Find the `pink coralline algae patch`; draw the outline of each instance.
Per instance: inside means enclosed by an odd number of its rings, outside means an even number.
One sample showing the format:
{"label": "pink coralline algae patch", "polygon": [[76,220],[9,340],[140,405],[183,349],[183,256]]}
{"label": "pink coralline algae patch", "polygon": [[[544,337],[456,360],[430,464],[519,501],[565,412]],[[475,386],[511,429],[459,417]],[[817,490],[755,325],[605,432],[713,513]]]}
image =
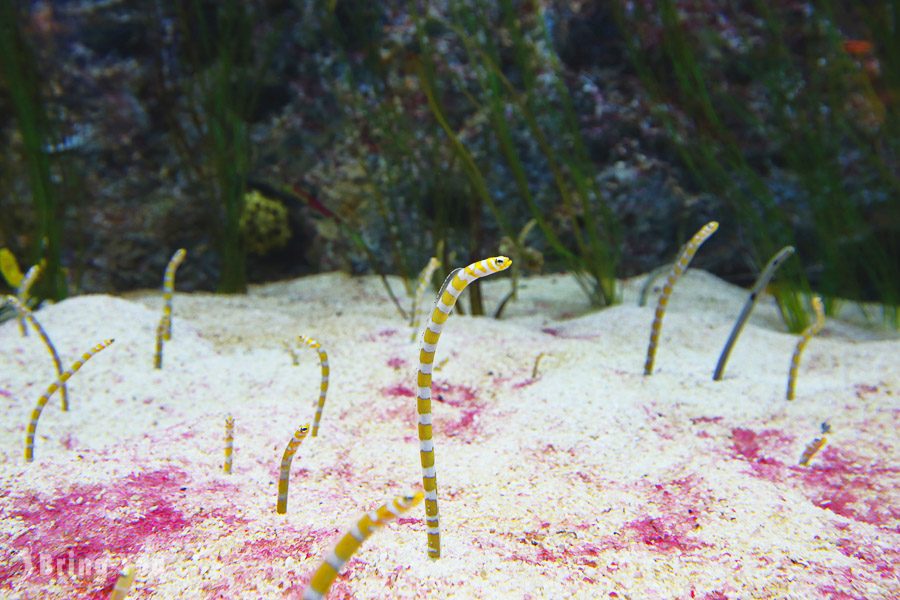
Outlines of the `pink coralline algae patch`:
{"label": "pink coralline algae patch", "polygon": [[271,563],[291,558],[298,561],[319,556],[329,549],[338,539],[340,533],[336,528],[299,530],[288,528],[271,537],[256,539],[246,544],[237,552],[232,564],[261,563]]}
{"label": "pink coralline algae patch", "polygon": [[382,341],[390,338],[398,334],[398,330],[393,328],[389,328],[383,329],[377,332],[366,335],[364,339],[367,341],[374,342]]}
{"label": "pink coralline algae patch", "polygon": [[873,463],[862,460],[846,451],[833,447],[826,447],[816,458],[810,467],[791,466],[790,470],[793,477],[801,479],[808,492],[808,496],[815,505],[832,511],[842,516],[878,526],[897,529],[900,522],[900,508],[893,502],[893,492],[896,488],[900,467],[884,465],[878,462]]}
{"label": "pink coralline algae patch", "polygon": [[[804,467],[792,462],[799,459],[800,449],[794,448],[790,437],[776,431],[768,430],[757,432],[747,429],[737,428],[732,431],[732,445],[736,457],[750,463],[755,476],[777,483],[793,484],[801,488],[814,505],[848,518],[882,527],[896,528],[900,517],[900,507],[895,506],[892,497],[900,471],[900,467],[887,466],[880,462],[858,457],[844,449],[828,446],[814,458],[810,466]],[[773,454],[784,456],[798,456],[789,463],[774,458]]]}
{"label": "pink coralline algae patch", "polygon": [[385,364],[390,367],[395,369],[399,369],[403,368],[407,365],[407,361],[401,358],[397,357],[391,357]]}
{"label": "pink coralline algae patch", "polygon": [[784,454],[793,442],[793,438],[775,430],[765,430],[758,432],[742,428],[734,428],[732,432],[732,446],[737,456],[749,462],[756,476],[771,481],[776,481],[780,479],[784,465],[781,461],[762,455],[760,451],[764,449],[768,452],[776,451],[780,454]]}
{"label": "pink coralline algae patch", "polygon": [[702,547],[701,543],[692,540],[684,534],[700,526],[696,522],[696,518],[686,520],[664,516],[665,517],[652,518],[648,517],[626,523],[625,529],[639,542],[655,551],[664,552],[676,550],[682,553]]}
{"label": "pink coralline algae patch", "polygon": [[407,428],[411,430],[415,429],[417,421],[416,411],[415,394],[411,386],[400,384],[381,389],[381,393],[392,401],[390,404],[385,403],[382,413],[382,420],[390,422],[401,420]]}
{"label": "pink coralline algae patch", "polygon": [[270,597],[296,598],[300,597],[320,559],[341,536],[337,529],[298,528],[286,526],[276,531],[262,531],[253,535],[254,539],[241,545],[239,549],[219,557],[221,563],[229,566],[221,572],[221,577],[214,584],[204,586],[201,596],[209,598],[249,597],[245,580],[262,577],[269,581],[276,582],[282,591],[280,596],[270,595]]}
{"label": "pink coralline algae patch", "polygon": [[[610,561],[618,556],[621,551],[640,551],[662,554],[687,554],[710,546],[699,538],[696,532],[701,528],[704,515],[708,513],[709,496],[701,489],[699,477],[687,477],[660,483],[640,482],[630,485],[636,496],[646,499],[646,505],[638,508],[640,517],[617,525],[610,523],[604,525],[614,532],[592,540],[578,540],[565,534],[571,532],[561,531],[552,523],[542,523],[540,530],[528,531],[516,541],[532,546],[527,552],[517,551],[508,558],[534,564],[553,562],[576,568],[590,567],[595,568],[618,564]],[[594,521],[569,525],[567,529],[586,531],[596,528]]]}
{"label": "pink coralline algae patch", "polygon": [[728,596],[724,592],[718,591],[714,591],[706,593],[702,596],[702,600],[728,600]]}
{"label": "pink coralline algae patch", "polygon": [[696,417],[690,419],[691,423],[696,425],[703,423],[718,423],[722,421],[723,417],[721,416],[702,416]]}
{"label": "pink coralline algae patch", "polygon": [[[655,509],[655,516],[648,516],[625,523],[622,529],[625,540],[631,540],[627,545],[633,548],[635,543],[652,551],[666,553],[672,551],[684,553],[707,546],[707,544],[697,539],[693,534],[701,525],[699,518],[705,510],[706,499],[697,491],[698,483],[692,476],[663,483],[652,484],[649,490],[646,483],[640,483],[638,493],[649,500]],[[621,533],[612,540],[613,548],[625,548]]]}
{"label": "pink coralline algae patch", "polygon": [[866,543],[858,543],[849,538],[839,538],[837,542],[837,548],[843,555],[860,560],[864,564],[874,566],[877,574],[883,579],[897,579],[896,565],[900,564],[900,549],[893,547],[881,547]]}
{"label": "pink coralline algae patch", "polygon": [[[692,418],[690,420],[693,425],[703,425],[708,424],[715,425],[720,423],[724,417],[720,416],[701,416]],[[701,429],[697,431],[696,436],[700,438],[708,439],[714,437],[705,429]]]}
{"label": "pink coralline algae patch", "polygon": [[[57,574],[82,568],[86,561],[97,561],[112,554],[112,562],[141,551],[147,544],[160,543],[172,544],[172,536],[188,527],[188,521],[174,504],[185,495],[189,477],[180,470],[164,469],[129,476],[123,480],[106,485],[94,484],[77,486],[64,494],[29,494],[15,499],[3,510],[2,519],[20,519],[25,532],[0,542],[18,552],[23,560],[0,567],[0,587],[7,585],[11,577],[21,577],[37,583],[44,583]],[[40,564],[50,562],[52,569],[37,568]],[[96,590],[80,589],[85,594]]]}
{"label": "pink coralline algae patch", "polygon": [[451,406],[458,407],[466,406],[476,401],[477,397],[474,391],[467,386],[458,385],[456,386],[444,382],[438,383],[432,385],[432,396],[433,400],[446,403]]}
{"label": "pink coralline algae patch", "polygon": [[[467,438],[480,433],[479,424],[480,416],[486,404],[478,398],[474,390],[467,386],[450,384],[446,382],[432,384],[432,401],[436,419],[436,431],[449,437]],[[381,390],[382,394],[390,398],[399,398],[412,399],[390,407],[383,413],[386,420],[402,418],[408,427],[414,428],[417,422],[415,403],[415,392],[412,387],[402,384],[396,384]],[[447,407],[451,407],[453,417],[449,421],[445,416]],[[433,404],[444,404],[444,407],[436,408]]]}
{"label": "pink coralline algae patch", "polygon": [[760,451],[764,448],[768,451],[781,450],[793,442],[793,438],[775,430],[765,430],[758,432],[742,428],[736,428],[732,430],[733,447],[737,454],[749,461],[759,461],[766,458],[760,455]]}
{"label": "pink coralline algae patch", "polygon": [[[515,551],[507,556],[507,560],[522,562],[534,565],[544,565],[551,569],[553,564],[569,566],[583,576],[585,567],[595,569],[598,565],[597,557],[605,551],[604,547],[591,543],[571,543],[572,539],[560,531],[555,531],[548,522],[540,523],[540,529],[526,531],[513,539],[527,549]],[[491,540],[478,546],[496,547],[495,541]]]}
{"label": "pink coralline algae patch", "polygon": [[399,384],[381,390],[383,394],[392,397],[406,397],[411,398],[415,396],[413,388],[407,385]]}
{"label": "pink coralline algae patch", "polygon": [[345,460],[336,464],[325,467],[321,470],[321,476],[328,478],[332,478],[336,480],[354,484],[355,486],[357,480],[355,476],[356,472],[352,463]]}
{"label": "pink coralline algae patch", "polygon": [[70,451],[76,448],[78,444],[78,439],[73,433],[68,433],[62,438],[61,443],[65,449]]}

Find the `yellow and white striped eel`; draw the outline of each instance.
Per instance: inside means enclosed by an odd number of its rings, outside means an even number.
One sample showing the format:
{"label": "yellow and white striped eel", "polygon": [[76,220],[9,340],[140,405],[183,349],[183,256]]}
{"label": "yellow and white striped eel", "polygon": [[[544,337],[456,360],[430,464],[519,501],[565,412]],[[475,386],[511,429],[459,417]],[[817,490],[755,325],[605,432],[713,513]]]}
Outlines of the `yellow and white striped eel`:
{"label": "yellow and white striped eel", "polygon": [[327,354],[316,339],[300,335],[297,339],[316,351],[319,357],[321,370],[321,374],[320,393],[312,427],[311,436],[317,437],[322,412],[325,404],[327,392],[329,384],[329,374],[330,372]]}
{"label": "yellow and white striped eel", "polygon": [[34,441],[38,420],[44,407],[54,392],[58,389],[92,357],[113,343],[114,339],[108,339],[96,345],[90,350],[86,352],[77,360],[73,363],[69,369],[61,374],[57,380],[48,387],[44,394],[40,396],[35,407],[32,412],[31,419],[27,429],[24,455],[27,462],[33,462]]}
{"label": "yellow and white striped eel", "polygon": [[229,475],[232,471],[233,451],[233,442],[234,420],[233,416],[230,414],[225,417],[224,455],[225,455],[223,467],[225,473]]}
{"label": "yellow and white striped eel", "polygon": [[130,589],[134,581],[136,572],[133,566],[121,571],[118,577],[113,590],[109,596],[109,600],[124,600],[130,591]]}
{"label": "yellow and white striped eel", "polygon": [[412,495],[397,497],[381,506],[374,512],[364,514],[352,528],[341,538],[333,549],[325,556],[323,561],[313,575],[309,584],[302,596],[303,600],[319,600],[324,598],[343,565],[348,561],[361,545],[376,529],[384,526],[422,501],[423,495],[420,491]]}
{"label": "yellow and white striped eel", "polygon": [[154,369],[161,369],[162,367],[163,349],[165,336],[165,332],[167,328],[167,319],[165,315],[159,321],[156,331],[156,341],[154,357]]}
{"label": "yellow and white striped eel", "polygon": [[[27,300],[30,293],[30,289],[43,272],[44,260],[38,263],[29,268],[16,290],[16,297],[21,304],[27,306]],[[28,336],[28,331],[25,322],[25,316],[20,312],[18,316],[20,331],[22,336]]]}
{"label": "yellow and white striped eel", "polygon": [[174,253],[169,262],[166,268],[164,279],[163,291],[164,295],[164,316],[165,322],[164,339],[168,342],[171,338],[172,314],[172,300],[174,292],[175,278],[176,269],[182,264],[186,256],[186,250],[182,248]]}
{"label": "yellow and white striped eel", "polygon": [[441,263],[436,257],[431,257],[428,263],[423,269],[419,275],[414,297],[410,319],[410,325],[412,328],[411,341],[415,341],[416,337],[419,332],[420,320],[422,312],[421,306],[425,290],[430,283],[434,273]]}
{"label": "yellow and white striped eel", "polygon": [[827,437],[823,436],[820,438],[815,438],[805,449],[798,464],[802,466],[807,466],[816,453],[824,446],[827,441]]}
{"label": "yellow and white striped eel", "polygon": [[[20,317],[27,319],[37,331],[52,357],[58,376],[62,375],[63,371],[60,358],[55,348],[46,332],[25,304],[21,302],[15,296],[7,295],[6,300],[13,305]],[[66,384],[64,382],[60,387],[61,403],[61,407],[63,411],[68,411],[68,397]]]}
{"label": "yellow and white striped eel", "polygon": [[823,303],[820,297],[814,295],[812,302],[816,317],[816,321],[803,331],[792,356],[786,395],[787,400],[793,400],[795,396],[795,385],[799,367],[801,355],[805,347],[811,338],[819,332],[824,327],[825,319]]}
{"label": "yellow and white striped eel", "polygon": [[277,510],[277,514],[285,514],[287,509],[287,504],[290,475],[290,469],[293,457],[296,451],[306,436],[309,431],[309,425],[305,424],[297,429],[291,440],[288,444],[284,452],[280,470],[278,491]]}
{"label": "yellow and white striped eel", "polygon": [[684,247],[679,257],[668,276],[659,299],[651,329],[650,341],[644,368],[644,375],[650,375],[653,371],[656,351],[661,331],[662,322],[668,302],[674,286],[677,281],[687,268],[699,248],[718,228],[719,224],[715,221],[711,221],[699,230]]}
{"label": "yellow and white striped eel", "polygon": [[426,526],[428,542],[428,556],[435,559],[440,557],[440,538],[434,448],[432,436],[432,416],[431,395],[432,371],[436,347],[444,325],[462,291],[472,282],[478,279],[508,269],[513,262],[508,257],[499,256],[486,259],[469,265],[463,269],[456,269],[445,281],[422,338],[417,379],[417,396],[418,434],[420,442],[420,457],[423,474],[423,485],[425,492]]}

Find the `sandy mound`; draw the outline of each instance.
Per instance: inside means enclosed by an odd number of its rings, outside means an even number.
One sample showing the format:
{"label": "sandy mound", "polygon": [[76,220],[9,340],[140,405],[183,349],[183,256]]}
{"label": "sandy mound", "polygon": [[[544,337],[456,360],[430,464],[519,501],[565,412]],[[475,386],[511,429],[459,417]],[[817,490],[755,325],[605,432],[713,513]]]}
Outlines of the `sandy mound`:
{"label": "sandy mound", "polygon": [[[562,275],[528,279],[501,321],[452,315],[438,346],[435,377],[435,438],[444,556],[438,562],[427,559],[422,507],[374,535],[348,564],[332,589],[333,597],[583,597],[774,598],[795,597],[888,598],[900,594],[896,566],[900,557],[900,471],[897,452],[899,343],[892,334],[865,326],[858,317],[831,321],[805,351],[794,403],[784,400],[787,372],[796,337],[785,333],[771,299],[763,299],[731,356],[724,382],[712,382],[711,373],[746,293],[702,272],[689,271],[676,288],[665,322],[653,377],[641,375],[655,302],[637,307],[641,278],[626,283],[622,305],[590,313],[573,280]],[[119,568],[134,564],[139,572],[130,597],[298,597],[322,556],[362,512],[421,484],[414,395],[418,348],[376,279],[330,274],[254,288],[248,296],[175,295],[173,338],[165,347],[163,371],[152,369],[160,293],[76,297],[37,312],[66,365],[103,338],[117,339],[70,380],[70,412],[62,413],[55,395],[40,418],[33,464],[23,461],[24,432],[35,401],[54,377],[52,362],[35,334],[23,338],[12,320],[0,326],[0,398],[6,416],[0,426],[0,592],[13,597],[107,597]],[[294,461],[287,515],[274,512],[280,455],[297,426],[312,419],[319,383],[318,358],[301,345],[297,367],[282,344],[300,333],[319,339],[331,359],[331,383],[319,437],[306,439]],[[234,474],[222,473],[224,418],[235,415]],[[825,447],[806,468],[797,461],[825,421],[832,429]],[[487,306],[495,306],[510,284],[499,276],[486,285]]]}

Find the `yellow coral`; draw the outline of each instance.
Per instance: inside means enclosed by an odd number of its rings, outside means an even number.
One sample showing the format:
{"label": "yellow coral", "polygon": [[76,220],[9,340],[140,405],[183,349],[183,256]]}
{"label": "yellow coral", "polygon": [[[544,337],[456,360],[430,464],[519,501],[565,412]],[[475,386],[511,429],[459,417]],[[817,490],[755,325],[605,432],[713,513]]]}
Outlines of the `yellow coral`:
{"label": "yellow coral", "polygon": [[11,251],[7,248],[0,248],[0,272],[9,285],[13,288],[17,288],[20,284],[24,276],[20,269],[17,261]]}
{"label": "yellow coral", "polygon": [[291,237],[287,208],[279,201],[264,196],[258,191],[254,190],[244,195],[245,206],[240,221],[240,226],[245,239],[248,251],[258,255],[263,255],[276,248],[283,247]]}

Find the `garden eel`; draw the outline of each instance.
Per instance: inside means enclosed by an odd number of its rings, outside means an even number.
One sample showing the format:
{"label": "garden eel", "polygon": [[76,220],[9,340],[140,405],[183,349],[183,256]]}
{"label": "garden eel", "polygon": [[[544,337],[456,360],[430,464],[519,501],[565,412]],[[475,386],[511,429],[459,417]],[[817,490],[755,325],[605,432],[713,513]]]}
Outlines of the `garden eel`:
{"label": "garden eel", "polygon": [[282,514],[286,514],[290,474],[290,469],[293,457],[297,449],[305,438],[309,430],[309,425],[307,424],[298,428],[284,451],[283,458],[281,463],[278,488],[277,513]]}
{"label": "garden eel", "polygon": [[317,352],[320,362],[321,374],[320,393],[311,432],[311,437],[317,437],[322,412],[325,404],[327,392],[329,384],[329,375],[330,371],[327,353],[316,339],[300,335],[297,339]]}
{"label": "garden eel", "polygon": [[816,321],[803,331],[792,356],[789,372],[789,376],[786,396],[787,400],[793,400],[795,396],[795,385],[802,353],[809,340],[820,331],[824,326],[825,320],[823,303],[820,297],[814,295],[812,302],[816,317]]}
{"label": "garden eel", "polygon": [[33,410],[27,430],[24,456],[27,462],[33,462],[34,441],[38,420],[44,407],[54,392],[58,389],[93,356],[112,344],[114,340],[108,339],[98,344],[88,351],[83,354],[79,359],[75,361],[67,371],[63,372],[55,382],[51,384],[38,400],[36,406]]}
{"label": "garden eel", "polygon": [[[23,317],[28,320],[37,331],[48,350],[54,363],[58,376],[62,375],[63,371],[60,358],[55,348],[46,332],[28,307],[16,297],[11,295],[7,295],[6,300],[13,305],[21,318]],[[67,388],[64,382],[60,387],[61,403],[61,409],[65,412],[69,409]]]}
{"label": "garden eel", "polygon": [[679,258],[672,267],[659,298],[651,331],[650,341],[644,368],[644,375],[652,374],[654,365],[655,355],[660,335],[662,323],[666,307],[674,285],[687,268],[699,248],[717,229],[719,224],[715,221],[711,221],[699,230],[685,246]]}
{"label": "garden eel", "polygon": [[414,294],[410,320],[410,325],[412,328],[411,341],[414,341],[419,332],[419,328],[421,313],[421,305],[423,296],[427,287],[431,282],[434,272],[441,264],[439,260],[435,257],[431,257],[428,264],[424,267],[419,276],[416,289]]}
{"label": "garden eel", "polygon": [[431,396],[432,370],[436,347],[444,325],[461,293],[469,284],[478,279],[508,269],[512,262],[508,257],[499,256],[482,260],[453,271],[444,282],[427,326],[423,333],[419,361],[417,380],[417,397],[418,431],[420,443],[420,458],[422,468],[429,558],[440,558],[440,538],[434,448],[432,436],[432,415]]}
{"label": "garden eel", "polygon": [[301,597],[305,600],[319,600],[324,598],[343,565],[347,562],[366,539],[378,528],[382,527],[422,501],[423,495],[421,491],[414,494],[398,497],[384,504],[373,512],[364,514],[338,542],[334,548],[325,556],[323,561],[313,575],[308,586]]}
{"label": "garden eel", "polygon": [[114,587],[109,597],[109,600],[123,600],[127,597],[135,578],[136,572],[134,567],[130,567],[120,572]]}
{"label": "garden eel", "polygon": [[811,460],[820,449],[824,446],[827,441],[826,436],[816,438],[805,448],[799,461],[799,465],[804,466],[808,466]]}
{"label": "garden eel", "polygon": [[743,308],[737,319],[728,339],[723,349],[715,369],[713,377],[714,381],[720,381],[723,376],[725,367],[736,340],[742,330],[762,292],[768,284],[778,267],[795,252],[794,246],[786,246],[771,258],[757,279]]}
{"label": "garden eel", "polygon": [[169,262],[166,268],[164,278],[164,317],[165,322],[164,339],[168,342],[171,338],[172,316],[172,300],[174,292],[175,273],[186,257],[186,250],[182,248],[174,253]]}
{"label": "garden eel", "polygon": [[229,475],[232,471],[233,456],[234,424],[234,417],[230,414],[225,417],[225,434],[224,441],[225,445],[224,450],[225,457],[223,467],[224,472]]}

